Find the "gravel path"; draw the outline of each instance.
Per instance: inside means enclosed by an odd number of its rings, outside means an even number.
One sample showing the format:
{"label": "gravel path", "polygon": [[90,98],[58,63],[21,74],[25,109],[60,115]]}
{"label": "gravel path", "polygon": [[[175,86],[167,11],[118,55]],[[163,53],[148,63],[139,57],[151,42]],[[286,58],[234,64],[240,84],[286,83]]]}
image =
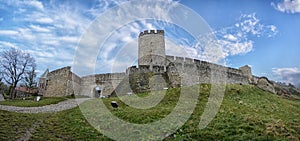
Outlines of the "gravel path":
{"label": "gravel path", "polygon": [[3,110],[16,112],[23,113],[48,113],[61,111],[73,108],[77,106],[81,103],[85,101],[91,99],[89,98],[80,98],[76,99],[69,99],[65,101],[60,102],[56,104],[47,105],[39,107],[18,107],[14,106],[0,105],[0,109]]}

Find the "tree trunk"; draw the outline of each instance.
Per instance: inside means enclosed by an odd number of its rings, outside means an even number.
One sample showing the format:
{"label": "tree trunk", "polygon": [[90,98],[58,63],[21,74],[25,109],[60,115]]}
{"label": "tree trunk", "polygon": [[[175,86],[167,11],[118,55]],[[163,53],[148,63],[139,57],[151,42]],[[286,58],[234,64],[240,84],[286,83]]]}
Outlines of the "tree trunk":
{"label": "tree trunk", "polygon": [[16,92],[15,88],[17,88],[15,86],[11,86],[10,93],[10,99],[12,99],[16,98]]}
{"label": "tree trunk", "polygon": [[10,99],[13,99],[13,87],[11,85],[10,89],[9,94]]}
{"label": "tree trunk", "polygon": [[13,93],[13,97],[15,100],[17,92],[14,87]]}

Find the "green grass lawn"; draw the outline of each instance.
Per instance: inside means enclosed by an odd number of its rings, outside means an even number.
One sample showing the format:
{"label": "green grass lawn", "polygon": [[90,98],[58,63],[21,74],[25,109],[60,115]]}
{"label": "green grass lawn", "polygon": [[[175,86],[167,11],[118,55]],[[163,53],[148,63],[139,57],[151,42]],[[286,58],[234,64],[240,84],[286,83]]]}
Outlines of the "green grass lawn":
{"label": "green grass lawn", "polygon": [[0,140],[16,140],[22,137],[26,132],[28,130],[33,127],[34,124],[42,121],[48,116],[52,114],[42,114],[44,113],[38,114],[29,114],[19,113],[4,111],[0,110]]}
{"label": "green grass lawn", "polygon": [[[246,85],[228,85],[226,93],[218,113],[209,125],[205,129],[199,130],[198,125],[209,95],[208,91],[202,91],[199,96],[198,103],[195,109],[187,122],[173,134],[164,140],[298,140],[300,137],[300,101],[285,99],[276,95],[261,90],[255,87]],[[111,140],[104,136],[90,125],[84,117],[78,107],[75,108],[51,114],[25,114],[2,111],[0,111],[1,118],[0,119],[0,140],[14,140],[20,137],[26,129],[32,127],[31,125],[37,121],[40,123],[32,134],[30,140]],[[155,107],[145,110],[138,110],[128,106],[123,103],[117,98],[102,99],[112,113],[120,118],[133,123],[148,123],[159,120],[167,115],[171,112],[178,101],[179,93],[179,89],[169,89],[166,95],[160,103]],[[119,110],[113,110],[110,105],[111,100],[117,100],[120,104]],[[89,106],[101,99],[84,102],[82,106]],[[147,94],[143,94],[141,97],[147,96]]]}
{"label": "green grass lawn", "polygon": [[28,98],[25,99],[27,100],[19,99],[9,99],[5,101],[1,101],[0,104],[1,105],[20,106],[18,107],[36,107],[43,106],[51,104],[56,104],[62,101],[67,100],[67,98],[61,97],[42,97],[40,101],[34,101],[34,98],[32,97]]}

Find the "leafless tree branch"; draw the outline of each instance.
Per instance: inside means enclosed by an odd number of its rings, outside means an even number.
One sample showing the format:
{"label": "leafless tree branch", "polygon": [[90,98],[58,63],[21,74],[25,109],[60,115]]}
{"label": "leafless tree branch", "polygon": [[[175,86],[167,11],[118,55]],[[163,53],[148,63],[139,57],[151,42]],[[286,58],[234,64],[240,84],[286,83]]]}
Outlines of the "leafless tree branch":
{"label": "leafless tree branch", "polygon": [[22,52],[21,50],[15,49],[12,48],[12,49],[1,52],[0,56],[1,60],[0,63],[1,69],[0,67],[1,74],[4,79],[12,88],[12,90],[10,94],[10,98],[14,98],[16,97],[15,90],[19,82],[25,78],[25,74],[31,71],[31,68],[36,66],[35,60],[34,58],[30,56],[30,54]]}

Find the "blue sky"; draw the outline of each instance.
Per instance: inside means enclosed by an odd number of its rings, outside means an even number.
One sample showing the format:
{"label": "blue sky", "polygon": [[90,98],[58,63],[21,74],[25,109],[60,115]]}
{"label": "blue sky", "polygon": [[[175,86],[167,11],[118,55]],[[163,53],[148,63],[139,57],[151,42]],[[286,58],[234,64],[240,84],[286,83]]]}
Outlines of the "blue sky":
{"label": "blue sky", "polygon": [[[0,3],[0,51],[12,48],[18,48],[31,54],[35,57],[38,65],[38,71],[40,75],[47,67],[51,70],[66,66],[72,66],[77,63],[88,69],[94,64],[96,64],[95,73],[102,73],[114,71],[120,72],[130,65],[136,64],[137,54],[137,37],[140,31],[148,29],[164,29],[166,32],[166,48],[167,54],[172,55],[191,57],[218,63],[221,60],[225,61],[226,65],[235,68],[248,64],[252,67],[253,74],[259,76],[266,76],[276,81],[280,81],[290,83],[300,86],[300,39],[300,0],[244,0],[240,1],[234,0],[190,0],[174,1],[170,0],[162,2],[158,4],[154,1],[142,1],[156,10],[153,14],[167,19],[180,13],[164,13],[172,4],[177,3],[181,4],[200,15],[216,37],[215,44],[219,50],[210,51],[205,47],[201,46],[199,42],[178,25],[159,21],[154,19],[140,20],[122,25],[113,31],[99,50],[91,50],[96,53],[97,60],[91,61],[88,46],[97,40],[84,41],[87,32],[97,20],[100,22],[106,21],[108,25],[113,25],[117,15],[108,15],[108,11],[116,7],[122,7],[128,1],[118,0],[91,0],[87,1],[83,0],[73,1],[69,0],[52,0],[48,1],[29,0],[25,1],[19,0],[14,0],[6,1],[2,0]],[[81,62],[74,62],[75,55],[78,55],[78,48],[83,45],[87,51],[83,56]],[[139,8],[132,12],[143,15],[152,14],[151,11],[146,11],[141,3]],[[89,74],[84,69],[76,72],[81,75]],[[194,30],[201,30],[201,24],[195,25]],[[208,57],[203,54],[212,53],[214,57]],[[102,15],[106,15],[105,19],[99,19]],[[100,34],[105,31],[102,30],[96,31]],[[190,21],[183,21],[186,23],[192,22]]]}

